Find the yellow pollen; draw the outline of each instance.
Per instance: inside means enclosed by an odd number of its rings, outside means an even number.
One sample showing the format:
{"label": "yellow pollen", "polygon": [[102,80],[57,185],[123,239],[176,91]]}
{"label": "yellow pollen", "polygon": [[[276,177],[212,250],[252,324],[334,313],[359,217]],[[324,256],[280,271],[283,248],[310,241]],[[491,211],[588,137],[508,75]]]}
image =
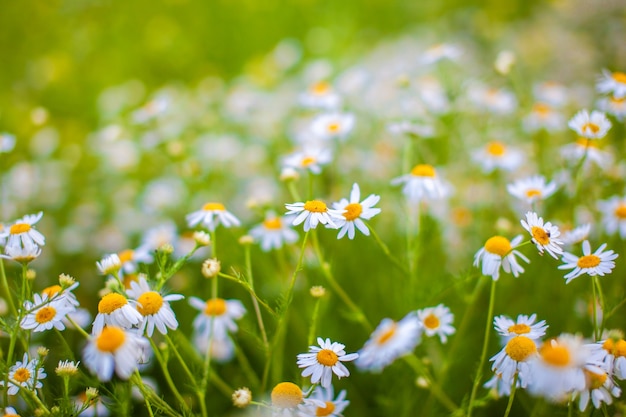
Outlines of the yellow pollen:
{"label": "yellow pollen", "polygon": [[610,98],[611,103],[615,104],[616,105],[621,105],[625,103],[626,101],[626,97],[622,97],[620,98],[612,96]]}
{"label": "yellow pollen", "polygon": [[31,375],[30,371],[26,368],[22,367],[17,369],[14,373],[13,378],[14,380],[20,383],[23,383],[29,380],[31,376]]}
{"label": "yellow pollen", "polygon": [[211,316],[220,316],[225,313],[227,308],[226,301],[220,298],[216,298],[214,299],[206,300],[204,314]]}
{"label": "yellow pollen", "polygon": [[597,266],[600,264],[601,260],[598,256],[592,254],[590,255],[585,255],[579,258],[577,262],[577,266],[581,268],[592,268]]}
{"label": "yellow pollen", "polygon": [[526,196],[529,198],[537,197],[541,197],[542,193],[540,190],[536,189],[528,189],[526,192]]}
{"label": "yellow pollen", "polygon": [[334,411],[335,410],[335,406],[333,402],[327,401],[325,403],[325,407],[317,407],[316,412],[316,416],[327,416],[331,415]]}
{"label": "yellow pollen", "polygon": [[339,123],[335,122],[334,123],[330,123],[327,127],[328,131],[332,133],[337,133],[340,129],[341,125]]}
{"label": "yellow pollen", "polygon": [[24,233],[25,233],[31,230],[31,228],[30,224],[24,223],[16,223],[10,227],[9,233],[13,235]]}
{"label": "yellow pollen", "polygon": [[376,341],[377,344],[382,345],[384,344],[395,335],[397,327],[397,323],[393,323],[393,325],[381,335],[380,335]]}
{"label": "yellow pollen", "polygon": [[266,219],[263,223],[264,227],[267,229],[274,230],[278,230],[282,228],[282,223],[280,219],[281,218],[269,218],[271,219]]}
{"label": "yellow pollen", "polygon": [[63,288],[59,285],[52,285],[42,290],[42,294],[48,296],[48,299],[50,299],[61,292]]}
{"label": "yellow pollen", "polygon": [[598,125],[590,122],[583,125],[581,130],[584,132],[591,131],[591,133],[595,134],[599,132],[600,128]]}
{"label": "yellow pollen", "polygon": [[128,249],[119,253],[118,256],[122,264],[123,264],[132,260],[133,260],[134,256],[134,251],[130,249]]}
{"label": "yellow pollen", "polygon": [[531,329],[527,324],[514,324],[508,328],[508,331],[512,333],[516,333],[518,335],[530,333]]}
{"label": "yellow pollen", "polygon": [[614,72],[613,74],[612,72],[612,77],[615,81],[619,83],[626,84],[626,73],[620,72]]}
{"label": "yellow pollen", "polygon": [[535,103],[533,106],[532,111],[539,114],[540,116],[544,117],[548,115],[550,113],[551,109],[547,104],[543,103]]}
{"label": "yellow pollen", "polygon": [[493,156],[500,157],[504,155],[506,151],[505,145],[502,143],[497,141],[493,141],[488,144],[486,149],[489,154]]}
{"label": "yellow pollen", "polygon": [[126,298],[120,294],[116,293],[111,293],[104,296],[100,301],[98,305],[98,312],[104,314],[109,314],[118,309],[128,304],[128,302]]}
{"label": "yellow pollen", "polygon": [[40,324],[49,322],[50,321],[56,316],[56,309],[50,306],[46,306],[41,308],[36,312],[35,319]]}
{"label": "yellow pollen", "polygon": [[224,211],[226,210],[224,205],[220,203],[210,202],[208,203],[207,203],[203,206],[202,210],[207,211]]}
{"label": "yellow pollen", "polygon": [[424,326],[428,328],[429,329],[437,329],[440,325],[440,321],[438,317],[431,313],[425,318],[423,322]]}
{"label": "yellow pollen", "polygon": [[304,205],[304,209],[310,212],[318,213],[322,213],[327,212],[327,207],[325,203],[319,200],[309,200],[311,201],[306,201]]}
{"label": "yellow pollen", "polygon": [[603,344],[603,348],[612,355],[616,357],[626,357],[626,341],[622,339],[615,341],[612,339],[607,339]]}
{"label": "yellow pollen", "polygon": [[550,235],[542,228],[537,226],[533,226],[531,229],[531,233],[535,241],[540,244],[545,246],[549,244],[550,242]]}
{"label": "yellow pollen", "polygon": [[161,295],[157,292],[153,291],[148,291],[139,296],[137,300],[140,305],[137,306],[137,310],[144,316],[152,315],[157,313],[163,305],[163,299]]}
{"label": "yellow pollen", "polygon": [[411,170],[411,174],[414,176],[425,177],[435,177],[436,174],[433,166],[426,164],[418,164]]}
{"label": "yellow pollen", "polygon": [[506,354],[512,359],[518,362],[522,362],[526,360],[529,356],[537,352],[537,348],[535,342],[527,337],[523,336],[516,336],[509,341],[506,346],[505,349]]}
{"label": "yellow pollen", "polygon": [[324,81],[321,81],[314,84],[310,87],[310,91],[314,94],[317,95],[323,95],[329,92],[330,90],[330,84]]}
{"label": "yellow pollen", "polygon": [[352,221],[359,217],[362,212],[362,208],[361,204],[357,203],[352,203],[347,205],[344,209],[347,212],[343,213],[343,215],[346,220],[351,221]]}
{"label": "yellow pollen", "polygon": [[583,369],[586,378],[587,386],[590,390],[597,389],[603,386],[603,385],[607,379],[607,375],[604,371],[600,374],[592,372],[586,369]]}
{"label": "yellow pollen", "polygon": [[315,163],[316,161],[317,160],[313,157],[311,156],[307,156],[302,159],[301,164],[303,167],[307,167]]}
{"label": "yellow pollen", "polygon": [[104,327],[101,333],[96,340],[96,345],[99,350],[103,352],[108,352],[113,353],[124,343],[126,336],[123,330],[117,327],[106,326],[108,327]]}
{"label": "yellow pollen", "polygon": [[279,408],[294,408],[302,402],[303,398],[302,390],[296,385],[290,382],[283,382],[276,385],[271,392],[272,405]]}
{"label": "yellow pollen", "polygon": [[555,344],[553,345],[552,341],[546,341],[541,347],[539,351],[545,362],[551,365],[559,367],[563,367],[569,365],[571,360],[569,351],[566,347]]}
{"label": "yellow pollen", "polygon": [[503,257],[509,253],[512,249],[511,245],[509,240],[501,236],[493,236],[487,240],[484,247],[487,252],[498,255]]}
{"label": "yellow pollen", "polygon": [[321,349],[317,354],[317,361],[321,364],[325,366],[333,366],[337,363],[338,359],[338,358],[337,354],[333,351],[329,349]]}
{"label": "yellow pollen", "polygon": [[617,208],[616,208],[614,212],[615,216],[621,219],[626,219],[626,204],[619,204]]}
{"label": "yellow pollen", "polygon": [[587,138],[578,138],[576,142],[577,145],[584,148],[598,148],[597,143]]}

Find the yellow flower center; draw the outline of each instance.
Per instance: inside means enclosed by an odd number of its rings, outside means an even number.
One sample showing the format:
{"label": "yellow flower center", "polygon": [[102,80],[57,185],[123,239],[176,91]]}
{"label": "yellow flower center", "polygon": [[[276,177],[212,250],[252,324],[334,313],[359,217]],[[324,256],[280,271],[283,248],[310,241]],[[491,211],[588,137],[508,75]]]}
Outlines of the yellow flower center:
{"label": "yellow flower center", "polygon": [[126,337],[125,332],[121,329],[117,327],[112,326],[104,327],[101,333],[97,338],[96,343],[97,348],[102,352],[108,352],[112,353],[116,351],[124,342]]}
{"label": "yellow flower center", "polygon": [[100,301],[98,305],[98,312],[104,314],[109,314],[118,309],[128,304],[128,302],[126,298],[120,294],[116,293],[111,293],[104,296]]}
{"label": "yellow flower center", "polygon": [[488,144],[486,149],[489,154],[493,156],[500,157],[504,155],[506,151],[505,145],[502,143],[497,141],[493,141]]}
{"label": "yellow flower center", "polygon": [[307,156],[302,159],[301,164],[303,167],[307,167],[315,163],[317,159],[311,156]]}
{"label": "yellow flower center", "polygon": [[587,386],[590,390],[598,389],[603,386],[603,385],[607,379],[607,374],[604,372],[600,373],[600,374],[592,372],[586,369],[583,369],[586,378]]}
{"label": "yellow flower center", "polygon": [[325,366],[333,366],[337,363],[338,359],[338,358],[337,354],[333,351],[329,349],[321,349],[317,354],[317,361],[321,364]]}
{"label": "yellow flower center", "polygon": [[532,111],[535,113],[540,114],[538,115],[544,117],[546,116],[550,113],[551,109],[547,104],[543,103],[535,103],[533,106]]}
{"label": "yellow flower center", "polygon": [[540,190],[536,189],[528,189],[526,192],[526,196],[529,198],[537,197],[541,197],[542,193]]}
{"label": "yellow flower center", "polygon": [[435,315],[431,313],[426,317],[423,321],[424,326],[429,329],[436,329],[440,326],[440,322],[439,318]]}
{"label": "yellow flower center", "polygon": [[586,148],[592,148],[597,149],[598,147],[595,142],[587,138],[582,138],[582,137],[578,139],[577,138],[576,144],[581,147]]}
{"label": "yellow flower center", "polygon": [[612,104],[617,105],[621,105],[625,103],[626,101],[626,97],[616,98],[618,97],[611,96],[610,99],[609,99]]}
{"label": "yellow flower center", "polygon": [[119,253],[118,256],[122,264],[133,260],[134,256],[134,251],[130,249],[128,249]]}
{"label": "yellow flower center", "polygon": [[423,177],[431,177],[431,178],[435,177],[436,173],[434,167],[430,165],[426,164],[418,164],[411,170],[411,174],[414,176]]}
{"label": "yellow flower center", "polygon": [[617,208],[616,208],[614,212],[615,216],[621,219],[626,219],[626,204],[619,204]]}
{"label": "yellow flower center", "polygon": [[323,95],[329,92],[330,90],[330,84],[324,81],[320,81],[312,85],[310,88],[311,93],[315,94],[316,95]]}
{"label": "yellow flower center", "polygon": [[9,233],[13,235],[24,233],[25,233],[31,230],[31,228],[30,224],[24,223],[16,223],[10,227]]}
{"label": "yellow flower center", "polygon": [[4,417],[21,417],[17,414],[9,413],[6,413],[5,412]]}
{"label": "yellow flower center", "polygon": [[493,236],[487,240],[484,247],[487,252],[498,255],[502,257],[509,253],[512,249],[511,244],[509,240],[501,236]]}
{"label": "yellow flower center", "polygon": [[204,313],[209,316],[219,316],[225,313],[227,308],[226,301],[220,298],[216,298],[214,299],[206,300]]}
{"label": "yellow flower center", "polygon": [[207,203],[203,206],[202,210],[207,211],[224,211],[226,210],[224,205],[220,203],[210,202],[208,203]]}
{"label": "yellow flower center", "polygon": [[327,212],[327,207],[325,203],[319,200],[309,200],[311,201],[306,201],[304,205],[304,209],[310,212],[321,213]]}
{"label": "yellow flower center", "polygon": [[41,308],[40,308],[35,315],[35,320],[40,324],[49,322],[50,321],[56,316],[56,310],[54,307],[50,306],[46,306]]}
{"label": "yellow flower center", "polygon": [[343,214],[343,215],[346,220],[351,221],[352,221],[359,217],[362,212],[362,207],[360,203],[350,203],[343,209],[347,211]]}
{"label": "yellow flower center", "polygon": [[397,327],[397,323],[392,323],[394,324],[382,334],[380,335],[376,341],[377,344],[382,345],[386,343],[388,341],[395,335]]}
{"label": "yellow flower center", "polygon": [[29,380],[31,376],[31,375],[30,371],[26,368],[22,367],[17,369],[14,373],[13,378],[14,380],[20,383],[23,383]]}
{"label": "yellow flower center", "polygon": [[589,132],[595,134],[599,132],[600,128],[597,124],[589,122],[589,123],[584,124],[582,127],[582,131],[585,132]]}
{"label": "yellow flower center", "polygon": [[512,333],[516,333],[517,335],[526,334],[530,332],[531,330],[530,326],[526,324],[514,324],[508,328],[508,331]]}
{"label": "yellow flower center", "polygon": [[153,291],[148,291],[139,296],[137,301],[140,305],[137,306],[137,310],[144,316],[152,315],[157,313],[163,305],[163,299],[161,295],[157,292]]}
{"label": "yellow flower center", "polygon": [[626,73],[620,72],[614,72],[612,75],[612,77],[615,81],[619,83],[626,84]]}
{"label": "yellow flower center", "polygon": [[603,348],[611,354],[616,357],[626,357],[626,341],[622,339],[615,341],[612,339],[607,339],[603,344]]}
{"label": "yellow flower center", "polygon": [[518,362],[524,361],[531,355],[537,352],[537,348],[535,342],[529,338],[524,336],[516,336],[509,341],[506,346],[505,349],[506,354],[512,359]]}
{"label": "yellow flower center", "polygon": [[334,403],[330,401],[326,401],[325,403],[325,407],[317,407],[316,412],[316,416],[327,416],[331,415],[334,411],[335,407]]}
{"label": "yellow flower center", "polygon": [[554,344],[550,341],[546,341],[541,347],[539,351],[544,361],[553,366],[562,367],[569,365],[571,360],[571,356],[569,351],[566,347],[556,344]]}
{"label": "yellow flower center", "polygon": [[341,126],[340,123],[334,122],[332,123],[331,123],[327,126],[327,130],[331,133],[337,133],[340,129]]}
{"label": "yellow flower center", "polygon": [[274,387],[271,394],[272,405],[279,408],[293,408],[302,402],[303,398],[302,390],[296,385],[290,382],[281,382]]}
{"label": "yellow flower center", "polygon": [[537,226],[533,226],[531,229],[531,233],[535,241],[544,246],[549,244],[550,242],[550,235],[542,228]]}
{"label": "yellow flower center", "polygon": [[577,262],[577,266],[581,268],[592,268],[597,266],[600,264],[601,260],[598,256],[592,254],[590,255],[585,255],[579,258]]}
{"label": "yellow flower center", "polygon": [[282,223],[280,218],[272,218],[264,220],[263,225],[266,229],[274,230],[278,230],[282,228]]}
{"label": "yellow flower center", "polygon": [[49,300],[50,299],[61,292],[63,288],[59,285],[52,285],[42,290],[42,295],[47,295]]}

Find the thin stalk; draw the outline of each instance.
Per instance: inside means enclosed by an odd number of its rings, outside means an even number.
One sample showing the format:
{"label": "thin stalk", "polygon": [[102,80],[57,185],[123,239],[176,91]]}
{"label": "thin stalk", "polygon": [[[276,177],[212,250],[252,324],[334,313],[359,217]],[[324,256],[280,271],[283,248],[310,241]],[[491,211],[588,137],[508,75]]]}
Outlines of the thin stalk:
{"label": "thin stalk", "polygon": [[4,261],[0,259],[0,284],[6,294],[6,298],[8,302],[10,311],[13,316],[17,316],[17,310],[13,301],[13,297],[10,290],[6,276],[4,265]]}
{"label": "thin stalk", "polygon": [[602,316],[601,320],[600,321],[600,328],[599,332],[600,338],[602,333],[602,329],[604,329],[605,317],[604,310],[605,312],[605,301],[602,289],[599,278],[597,275],[593,277],[593,280],[598,292],[598,297],[599,299]]}
{"label": "thin stalk", "polygon": [[158,407],[163,413],[172,417],[180,417],[180,414],[171,408],[171,406],[157,395],[156,395],[152,389],[148,387],[144,384],[138,371],[134,371],[136,372],[131,376],[130,382],[136,386],[137,386],[144,398],[148,397],[150,401]]}
{"label": "thin stalk", "polygon": [[185,412],[189,412],[191,411],[188,407],[184,399],[178,390],[169,372],[167,365],[167,361],[163,357],[157,346],[151,338],[149,338],[150,343],[152,347],[153,352],[161,368],[163,375],[168,386],[176,399],[181,405]]}
{"label": "thin stalk", "polygon": [[408,276],[409,272],[405,266],[396,258],[391,254],[391,252],[385,243],[381,240],[379,236],[374,229],[370,224],[366,222],[366,224],[371,233],[372,236],[377,243],[381,248],[383,252],[389,259],[395,267],[396,267],[402,272]]}
{"label": "thin stalk", "polygon": [[402,358],[419,374],[423,376],[428,382],[430,389],[430,391],[449,412],[456,412],[459,408],[447,395],[443,390],[439,384],[438,385],[428,370],[419,359],[414,355],[407,355]]}
{"label": "thin stalk", "polygon": [[508,417],[512,408],[512,404],[513,404],[517,386],[517,382],[519,377],[519,375],[517,372],[514,377],[513,382],[511,387],[511,391],[507,405],[504,416],[502,417]]}
{"label": "thin stalk", "polygon": [[[257,320],[261,334],[266,354],[269,350],[269,345],[267,336],[257,297],[251,294],[251,297]],[[250,245],[245,245],[244,250],[245,259],[246,273],[251,291],[254,292],[254,279],[252,269],[251,260]]]}
{"label": "thin stalk", "polygon": [[598,317],[597,316],[597,301],[596,288],[594,280],[592,279],[591,284],[592,282],[592,315],[593,333],[594,341],[598,341],[599,339]]}

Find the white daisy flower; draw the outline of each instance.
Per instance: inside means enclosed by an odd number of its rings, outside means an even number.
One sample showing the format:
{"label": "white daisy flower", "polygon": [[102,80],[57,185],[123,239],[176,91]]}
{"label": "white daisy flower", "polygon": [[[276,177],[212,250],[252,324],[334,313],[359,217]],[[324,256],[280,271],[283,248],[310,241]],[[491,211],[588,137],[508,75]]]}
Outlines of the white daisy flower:
{"label": "white daisy flower", "polygon": [[227,300],[219,298],[208,299],[206,302],[196,297],[189,297],[189,304],[194,308],[202,312],[197,315],[193,322],[193,326],[196,333],[205,337],[210,337],[211,333],[217,338],[223,338],[227,336],[229,332],[234,333],[239,329],[234,321],[240,319],[246,312],[246,310],[241,302],[235,299]]}
{"label": "white daisy flower", "polygon": [[11,152],[14,148],[16,143],[16,138],[14,135],[4,132],[0,134],[0,153],[7,153]]}
{"label": "white daisy flower", "polygon": [[24,309],[27,313],[20,322],[20,326],[24,329],[31,330],[35,332],[40,332],[54,328],[58,330],[64,330],[65,326],[63,320],[67,314],[75,310],[75,307],[65,304],[67,303],[56,301],[50,301],[47,295],[33,294],[34,301],[24,301]]}
{"label": "white daisy flower", "polygon": [[201,333],[195,332],[192,339],[193,344],[197,351],[204,356],[208,353],[212,359],[220,363],[224,363],[229,361],[234,357],[235,351],[235,345],[231,337],[227,335],[215,335],[212,337],[209,332]]}
{"label": "white daisy flower", "polygon": [[47,296],[49,300],[65,305],[69,307],[74,311],[79,305],[79,303],[72,291],[73,290],[78,287],[79,283],[75,282],[67,288],[64,288],[60,285],[54,285],[44,288],[41,292],[42,296]]}
{"label": "white daisy flower", "polygon": [[410,202],[418,203],[424,200],[433,200],[445,198],[450,192],[449,185],[439,178],[434,167],[427,164],[418,164],[412,168],[411,173],[397,177],[391,180],[391,185],[398,185],[403,184],[403,192],[407,197]]}
{"label": "white daisy flower", "polygon": [[477,267],[482,263],[482,274],[486,276],[490,276],[495,280],[499,280],[500,266],[506,273],[512,273],[515,277],[524,272],[524,268],[518,263],[517,256],[529,264],[529,259],[525,257],[522,253],[514,249],[522,240],[522,236],[518,235],[511,241],[504,237],[500,236],[494,236],[488,239],[483,247],[475,254],[473,265]]}
{"label": "white daisy flower", "polygon": [[334,390],[332,385],[327,388],[316,386],[309,399],[312,400],[323,403],[323,406],[311,401],[305,404],[299,405],[300,417],[317,417],[321,416],[332,417],[341,417],[344,410],[349,405],[350,401],[346,400],[346,390],[341,390],[335,399],[334,394]]}
{"label": "white daisy flower", "polygon": [[604,69],[602,71],[602,75],[599,79],[596,85],[596,88],[599,93],[605,94],[609,94],[609,93],[618,98],[626,97],[626,73],[618,71],[614,72]]}
{"label": "white daisy flower", "polygon": [[[32,391],[43,387],[41,380],[47,376],[42,366],[40,366],[38,359],[33,359],[29,361],[27,353],[24,353],[22,361],[18,361],[9,369],[7,395],[16,395],[19,391],[21,387]],[[5,386],[5,381],[3,377],[0,381],[0,386]]]}
{"label": "white daisy flower", "polygon": [[587,365],[584,369],[586,386],[584,390],[572,394],[572,401],[577,395],[579,398],[579,410],[582,412],[586,411],[590,398],[594,408],[599,409],[603,403],[609,405],[613,402],[613,398],[621,396],[621,388],[617,385],[606,371],[600,367],[592,365]]}
{"label": "white daisy flower", "polygon": [[415,313],[409,313],[403,319],[398,322],[388,318],[382,320],[363,347],[358,351],[359,357],[355,360],[355,365],[358,369],[379,372],[398,358],[413,351],[413,350],[421,340],[423,329],[420,321]]}
{"label": "white daisy flower", "polygon": [[328,113],[318,115],[311,121],[311,130],[318,138],[326,140],[335,139],[345,139],[348,134],[353,130],[355,122],[355,118],[353,114],[349,113]]}
{"label": "white daisy flower", "polygon": [[311,229],[315,229],[319,223],[329,226],[333,228],[338,228],[338,227],[334,220],[344,220],[343,215],[344,211],[331,209],[328,209],[327,205],[322,200],[310,200],[303,203],[301,202],[285,204],[285,207],[289,210],[285,215],[297,215],[291,224],[296,226],[304,222],[304,231],[307,232]]}
{"label": "white daisy flower", "polygon": [[204,225],[208,230],[212,232],[221,224],[225,227],[228,228],[241,225],[239,219],[227,210],[223,204],[214,202],[210,202],[204,205],[202,209],[191,213],[186,216],[186,219],[189,227],[194,227],[200,224]]}
{"label": "white daisy flower", "polygon": [[554,81],[544,81],[533,86],[533,93],[537,100],[539,101],[558,108],[565,106],[569,102],[569,97],[568,89],[563,85]]}
{"label": "white daisy flower", "polygon": [[605,251],[607,244],[602,244],[592,255],[589,240],[585,240],[582,245],[583,249],[583,256],[579,257],[567,252],[563,254],[562,260],[565,264],[558,267],[560,269],[574,269],[563,277],[566,278],[566,284],[577,277],[586,273],[591,276],[603,276],[610,273],[615,266],[614,260],[619,256],[613,250]]}
{"label": "white daisy flower", "polygon": [[141,246],[136,249],[127,249],[120,252],[116,255],[119,257],[121,264],[121,270],[126,274],[132,274],[136,272],[140,263],[145,264],[151,264],[153,261],[152,249],[147,246]]}
{"label": "white daisy flower", "polygon": [[359,357],[358,353],[347,354],[344,350],[345,345],[335,342],[331,342],[328,338],[325,340],[318,336],[317,341],[320,347],[314,346],[309,346],[309,352],[297,355],[297,366],[304,369],[301,376],[306,377],[311,376],[311,384],[320,383],[322,387],[327,388],[331,385],[331,381],[333,372],[339,378],[350,376],[350,373],[342,362],[355,360]]}
{"label": "white daisy flower", "polygon": [[[74,403],[79,409],[82,408],[83,404],[88,403],[88,407],[77,416],[82,417],[108,417],[110,414],[109,408],[105,405],[105,401],[106,402],[102,396],[98,395],[92,398],[88,398],[85,390],[73,398]],[[95,390],[95,388],[87,388],[90,389]]]}
{"label": "white daisy flower", "polygon": [[506,89],[490,88],[484,85],[478,83],[474,83],[469,86],[467,94],[469,100],[475,107],[481,111],[489,112],[494,114],[503,115],[511,114],[517,107],[517,100],[514,94],[510,91]]}
{"label": "white daisy flower", "polygon": [[537,215],[537,212],[526,212],[526,220],[522,219],[521,224],[531,235],[531,240],[536,246],[539,251],[542,255],[544,250],[554,258],[558,260],[558,256],[564,252],[560,245],[564,244],[561,240],[557,239],[560,235],[558,227],[553,225],[549,222],[544,223],[543,219]]}
{"label": "white daisy flower", "polygon": [[101,274],[104,275],[113,274],[119,271],[122,265],[120,258],[117,254],[109,254],[96,263],[96,265]]}
{"label": "white daisy flower", "polygon": [[622,239],[626,239],[626,197],[614,196],[606,200],[602,200],[597,203],[598,208],[602,214],[602,222],[608,235],[613,235],[618,232]]}
{"label": "white daisy flower", "polygon": [[572,245],[578,243],[580,243],[588,238],[591,228],[591,224],[587,223],[580,226],[575,227],[574,229],[568,230],[563,231],[562,236],[561,234],[561,239],[565,245]]}
{"label": "white daisy flower", "polygon": [[547,103],[538,102],[533,105],[531,112],[523,119],[522,123],[525,130],[532,133],[544,129],[548,132],[557,132],[562,131],[565,125],[565,118],[562,113],[555,109]]}
{"label": "white daisy flower", "polygon": [[484,173],[490,173],[497,169],[510,172],[515,170],[521,166],[524,161],[524,154],[520,151],[514,148],[510,148],[500,141],[491,141],[479,149],[473,151],[471,155],[473,160],[480,165]]}
{"label": "white daisy flower", "polygon": [[273,388],[271,393],[272,417],[299,417],[299,407],[303,405],[306,406],[310,405],[322,407],[326,404],[318,400],[305,398],[301,388],[295,384],[290,382],[281,382]]}
{"label": "white daisy flower", "polygon": [[165,222],[163,223],[148,229],[143,234],[141,247],[145,247],[153,251],[158,249],[167,244],[174,246],[176,246],[176,242],[178,237],[175,223],[171,222]]}
{"label": "white daisy flower", "polygon": [[342,199],[338,202],[333,204],[333,209],[343,212],[343,219],[338,219],[335,223],[340,229],[337,238],[340,239],[347,234],[349,239],[355,238],[355,228],[358,228],[364,235],[369,236],[370,232],[367,226],[361,219],[368,220],[380,213],[381,209],[372,207],[379,202],[380,196],[372,194],[359,203],[360,197],[360,190],[358,184],[354,182],[350,195],[350,200]]}
{"label": "white daisy flower", "polygon": [[3,417],[20,417],[16,410],[12,407],[6,407],[4,410],[4,412]]}
{"label": "white daisy flower", "polygon": [[9,259],[23,264],[27,264],[31,262],[37,258],[41,255],[41,249],[38,245],[24,246],[15,245],[11,246],[7,245],[5,248],[5,254],[0,254],[0,258]]}
{"label": "white daisy flower", "polygon": [[511,388],[517,374],[519,387],[526,388],[528,384],[532,379],[532,372],[531,368],[532,360],[538,355],[537,350],[537,341],[528,337],[520,335],[509,339],[503,349],[490,359],[493,363],[491,368],[501,379],[504,384],[508,383]]}
{"label": "white daisy flower", "polygon": [[133,306],[137,301],[130,300],[133,304],[129,303],[129,299],[118,293],[110,293],[101,298],[98,305],[98,313],[93,323],[92,334],[100,334],[105,325],[122,327],[128,329],[141,324],[144,318]]}
{"label": "white daisy flower", "polygon": [[560,149],[560,153],[563,158],[573,163],[579,163],[584,157],[584,167],[587,168],[593,163],[602,169],[606,169],[612,166],[613,160],[613,155],[610,153],[599,149],[597,143],[590,139],[584,138],[580,138],[575,142],[564,145]]}
{"label": "white daisy flower", "polygon": [[623,121],[626,116],[626,96],[622,97],[610,96],[609,97],[605,97],[598,100],[598,108],[603,111],[616,117],[619,121]]}
{"label": "white daisy flower", "polygon": [[588,139],[599,139],[603,138],[611,127],[611,123],[603,112],[597,111],[595,110],[590,113],[585,109],[581,110],[568,121],[568,126],[579,135]]}
{"label": "white daisy flower", "polygon": [[167,328],[175,331],[178,327],[178,323],[175,315],[168,302],[179,300],[185,297],[179,294],[171,294],[163,296],[158,292],[151,289],[143,275],[139,280],[139,282],[131,281],[130,286],[132,287],[126,293],[137,301],[136,309],[144,317],[138,330],[140,334],[146,333],[148,337],[152,336],[155,326],[161,334],[167,334]]}
{"label": "white daisy flower", "polygon": [[462,49],[458,46],[453,44],[447,43],[439,43],[432,46],[425,50],[419,58],[419,62],[424,65],[430,65],[438,62],[445,59],[452,61],[457,61],[463,53]]}
{"label": "white daisy flower", "polygon": [[294,243],[298,240],[299,236],[288,224],[293,220],[290,215],[289,217],[285,216],[281,217],[277,216],[272,212],[266,214],[264,221],[260,224],[252,228],[249,233],[256,241],[260,242],[261,249],[266,252],[267,252],[273,249],[280,249],[286,244]]}
{"label": "white daisy flower", "polygon": [[543,200],[551,196],[556,191],[557,187],[556,183],[553,181],[546,183],[545,177],[538,175],[533,176],[517,180],[512,183],[507,185],[508,192],[515,197],[530,204],[532,204],[537,201]]}
{"label": "white daisy flower", "polygon": [[620,337],[610,337],[599,342],[586,345],[590,352],[590,357],[589,362],[592,363],[599,364],[612,375],[621,380],[626,379],[626,342],[620,334]]}
{"label": "white daisy flower", "polygon": [[283,169],[292,168],[301,171],[308,171],[316,175],[322,173],[322,166],[323,166],[331,162],[333,157],[331,149],[323,146],[304,146],[304,147],[285,157],[282,162]]}
{"label": "white daisy flower", "polygon": [[[484,383],[483,387],[487,389],[495,391],[495,396],[498,398],[506,396],[510,396],[511,393],[512,381],[504,380],[502,374],[496,371],[491,379]],[[516,385],[519,389],[520,385],[520,382],[519,379]]]}
{"label": "white daisy flower", "polygon": [[440,304],[435,307],[431,307],[417,310],[417,315],[419,320],[426,335],[430,337],[438,335],[442,343],[447,343],[447,336],[454,334],[456,330],[452,325],[455,316],[450,311],[450,309],[442,304]]}
{"label": "white daisy flower", "polygon": [[327,81],[319,81],[314,83],[303,93],[299,96],[299,101],[302,106],[307,108],[333,110],[339,108],[341,104],[341,98],[333,88]]}
{"label": "white daisy flower", "polygon": [[510,338],[518,336],[524,336],[530,339],[536,340],[544,336],[548,327],[544,319],[535,323],[536,317],[536,313],[529,316],[520,314],[515,321],[504,315],[496,316],[494,319],[494,326],[497,332],[502,336],[504,341],[507,342]]}
{"label": "white daisy flower", "polygon": [[10,247],[17,248],[21,247],[26,248],[31,248],[34,246],[45,246],[45,237],[33,227],[43,217],[43,212],[38,212],[40,213],[27,215],[16,221],[11,226],[0,229],[0,238],[6,238],[5,251]]}
{"label": "white daisy flower", "polygon": [[142,362],[145,355],[145,351],[149,346],[147,340],[133,332],[121,328],[116,326],[106,326],[92,336],[83,351],[83,362],[88,369],[97,375],[101,382],[106,382],[111,380],[114,371],[121,379],[128,379],[137,370],[139,362]]}

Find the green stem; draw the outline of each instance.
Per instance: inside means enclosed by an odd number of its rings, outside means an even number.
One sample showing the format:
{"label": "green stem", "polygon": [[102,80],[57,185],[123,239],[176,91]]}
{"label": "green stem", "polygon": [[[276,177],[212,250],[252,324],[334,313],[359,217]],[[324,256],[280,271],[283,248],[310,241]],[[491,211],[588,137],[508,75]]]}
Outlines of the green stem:
{"label": "green stem", "polygon": [[414,355],[407,355],[402,358],[419,374],[423,376],[428,382],[430,389],[430,391],[449,412],[456,412],[459,407],[453,402],[436,382],[428,370],[419,359]]}
{"label": "green stem", "polygon": [[137,386],[144,398],[147,398],[160,409],[163,413],[172,417],[180,417],[180,414],[171,408],[171,406],[157,395],[156,395],[152,389],[144,384],[138,371],[134,371],[136,372],[130,377],[130,382],[136,386]]}
{"label": "green stem", "polygon": [[[251,297],[257,320],[261,334],[266,354],[269,352],[269,345],[267,336],[263,320],[258,301],[256,296],[251,293]],[[246,272],[248,279],[249,285],[251,292],[255,292],[254,289],[254,279],[252,270],[250,245],[245,245],[244,251],[245,257]]]}
{"label": "green stem", "polygon": [[184,399],[178,390],[170,374],[168,369],[167,362],[162,355],[159,349],[151,338],[149,338],[150,343],[155,356],[161,368],[163,375],[168,386],[176,399],[180,404],[184,411],[188,412],[192,411],[188,407]]}
{"label": "green stem", "polygon": [[402,272],[407,275],[409,275],[409,271],[407,269],[398,259],[394,257],[386,244],[381,240],[379,236],[374,229],[370,224],[366,222],[366,224],[371,233],[372,236],[381,248],[383,252],[389,259],[395,267],[396,267]]}
{"label": "green stem", "polygon": [[[602,334],[602,330],[604,329],[605,317],[604,313],[605,307],[605,301],[603,293],[600,282],[598,276],[593,276],[593,282],[598,291],[598,295],[602,317],[600,321],[600,326],[598,330],[598,338],[595,340],[599,340]],[[595,299],[594,301],[594,313],[595,311]]]}
{"label": "green stem", "polygon": [[0,283],[3,289],[6,294],[6,298],[9,305],[10,311],[13,316],[17,316],[17,309],[16,309],[6,276],[4,265],[4,261],[0,258]]}
{"label": "green stem", "polygon": [[68,315],[66,315],[67,320],[73,325],[75,330],[76,330],[87,339],[89,339],[92,337],[81,327]]}
{"label": "green stem", "polygon": [[519,375],[517,372],[514,377],[513,382],[511,387],[511,391],[507,405],[504,416],[502,417],[508,417],[512,408],[512,405],[514,401],[515,394],[516,392]]}
{"label": "green stem", "polygon": [[227,274],[220,272],[218,276],[235,282],[243,286],[246,291],[248,291],[251,296],[272,315],[276,316],[277,314],[268,304],[258,297],[254,290],[248,283],[241,279],[237,277]]}

